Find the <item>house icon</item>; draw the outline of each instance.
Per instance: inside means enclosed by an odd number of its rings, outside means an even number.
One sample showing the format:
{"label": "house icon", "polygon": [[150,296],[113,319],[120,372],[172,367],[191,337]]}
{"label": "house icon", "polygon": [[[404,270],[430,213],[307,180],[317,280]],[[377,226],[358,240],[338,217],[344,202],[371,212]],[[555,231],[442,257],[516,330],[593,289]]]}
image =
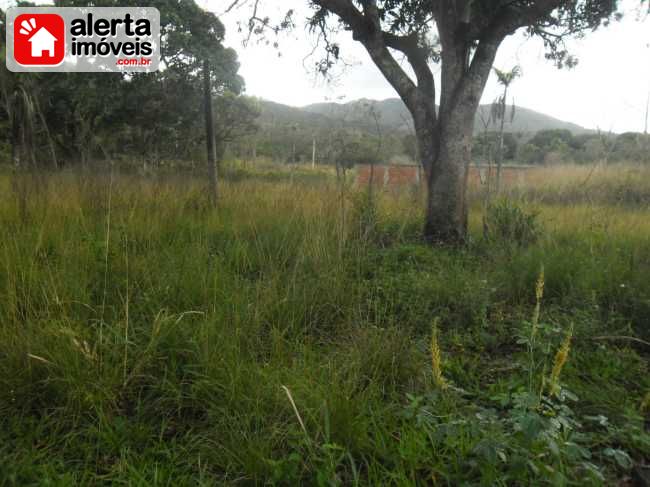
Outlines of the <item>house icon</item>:
{"label": "house icon", "polygon": [[58,40],[45,28],[43,27],[35,33],[29,40],[31,44],[31,55],[34,57],[43,57],[46,50],[48,57],[54,57],[55,49],[55,42]]}

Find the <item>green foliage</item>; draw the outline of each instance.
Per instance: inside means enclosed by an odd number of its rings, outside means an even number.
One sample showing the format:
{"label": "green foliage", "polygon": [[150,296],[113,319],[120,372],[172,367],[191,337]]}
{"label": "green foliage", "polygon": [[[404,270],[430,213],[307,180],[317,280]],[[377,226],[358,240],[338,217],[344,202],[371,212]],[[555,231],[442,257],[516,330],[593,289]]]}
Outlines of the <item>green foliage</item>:
{"label": "green foliage", "polygon": [[[224,181],[221,206],[216,214],[200,204],[203,183],[176,175],[151,179],[98,173],[92,176],[63,172],[33,183],[24,218],[8,176],[0,177],[0,222],[7,231],[0,252],[0,483],[69,485],[122,483],[130,485],[251,483],[373,485],[443,483],[536,485],[550,483],[612,485],[650,456],[650,440],[638,408],[650,387],[647,359],[633,342],[591,340],[603,335],[644,337],[649,319],[649,228],[630,225],[648,211],[611,208],[613,221],[625,224],[614,236],[591,226],[565,206],[566,227],[546,226],[544,240],[503,252],[501,241],[481,243],[461,249],[432,248],[413,239],[420,218],[412,212],[412,196],[375,193],[370,211],[366,193],[346,201],[346,224],[342,226],[339,194],[333,177],[319,172],[317,179],[254,167],[237,171],[235,181]],[[556,393],[538,392],[571,323],[575,333]],[[540,262],[545,264],[544,298],[531,362],[527,342]],[[434,387],[429,353],[431,324],[436,317],[442,369],[449,387],[442,392]],[[353,238],[363,215],[372,214],[373,238]],[[473,234],[479,230],[476,213],[472,214]]]}
{"label": "green foliage", "polygon": [[371,164],[386,163],[393,157],[403,155],[399,133],[388,132],[378,137],[376,130],[358,127],[352,122],[321,117],[304,116],[298,109],[291,109],[286,113],[275,105],[268,102],[261,102],[262,112],[259,120],[260,130],[255,136],[243,139],[237,144],[233,144],[233,154],[242,158],[250,158],[254,147],[256,156],[267,157],[277,161],[288,162],[294,162],[311,164],[314,140],[316,144],[316,162],[321,164],[346,166],[348,169],[356,164]]}
{"label": "green foliage", "polygon": [[[499,134],[496,132],[490,132],[486,133],[482,133],[474,137],[472,150],[475,159],[479,159],[488,158],[495,153],[495,151],[499,143]],[[503,156],[504,160],[508,160],[512,161],[516,160],[519,141],[517,135],[508,132],[504,132],[504,151]]]}
{"label": "green foliage", "polygon": [[364,240],[366,240],[375,236],[378,224],[378,211],[376,198],[372,187],[364,191],[358,192],[355,196],[353,203],[353,221],[356,228],[356,236]]}
{"label": "green foliage", "polygon": [[[217,141],[223,145],[255,130],[254,120],[260,114],[252,101],[236,97],[243,91],[244,81],[238,74],[239,65],[236,52],[223,46],[225,31],[223,25],[215,15],[202,9],[192,0],[177,2],[156,0],[148,4],[161,12],[161,54],[166,67],[160,72],[135,74],[128,77],[120,73],[68,73],[64,75],[49,73],[16,74],[0,68],[0,116],[17,134],[7,142],[16,146],[18,156],[25,163],[37,162],[43,165],[50,159],[58,159],[62,164],[85,164],[95,160],[127,158],[147,164],[180,159],[189,160],[195,158],[205,136],[202,124],[202,93],[199,67],[206,58],[210,62],[215,102],[221,116]],[[87,5],[87,1],[67,0],[57,3],[61,6]],[[108,0],[100,3],[107,7],[121,5],[125,3]],[[32,133],[19,136],[18,132],[28,130]],[[32,108],[28,111],[23,108],[23,104]],[[38,161],[31,154],[39,154]]]}
{"label": "green foliage", "polygon": [[573,137],[572,133],[568,130],[564,129],[551,129],[549,130],[544,130],[537,132],[530,142],[532,144],[544,150],[549,150],[569,144],[572,141]]}
{"label": "green foliage", "polygon": [[545,152],[537,146],[531,143],[527,143],[521,147],[518,157],[521,162],[527,164],[542,164],[545,158]]}
{"label": "green foliage", "polygon": [[527,246],[536,242],[540,235],[540,227],[537,218],[537,213],[524,210],[520,205],[507,198],[502,198],[497,201],[492,203],[486,210],[484,218],[484,235],[488,240],[501,242],[502,244],[509,245]]}
{"label": "green foliage", "polygon": [[226,91],[222,95],[215,98],[213,102],[213,106],[216,141],[223,151],[227,143],[232,142],[247,135],[254,134],[259,128],[257,121],[261,113],[259,105],[255,99],[237,95],[231,91]]}
{"label": "green foliage", "polygon": [[650,136],[639,133],[628,133],[617,135],[611,134],[591,133],[574,135],[567,130],[544,130],[538,132],[527,142],[520,147],[517,157],[521,162],[529,164],[538,164],[547,163],[552,164],[573,162],[583,164],[606,162],[632,162],[645,163],[649,162],[648,153],[650,146]]}

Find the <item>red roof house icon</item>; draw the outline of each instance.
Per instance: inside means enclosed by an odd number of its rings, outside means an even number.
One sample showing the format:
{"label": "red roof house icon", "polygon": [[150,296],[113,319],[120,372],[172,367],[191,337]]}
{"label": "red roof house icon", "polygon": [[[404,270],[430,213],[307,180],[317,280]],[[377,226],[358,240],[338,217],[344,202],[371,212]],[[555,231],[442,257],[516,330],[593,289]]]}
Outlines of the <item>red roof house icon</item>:
{"label": "red roof house icon", "polygon": [[48,57],[54,57],[55,48],[54,47],[57,40],[46,28],[43,27],[35,33],[29,40],[31,44],[31,55],[34,57],[43,57],[46,50]]}
{"label": "red roof house icon", "polygon": [[57,66],[64,62],[66,48],[65,40],[66,36],[65,22],[61,16],[56,14],[25,13],[17,16],[14,21],[14,50],[13,55],[16,62],[22,66]]}

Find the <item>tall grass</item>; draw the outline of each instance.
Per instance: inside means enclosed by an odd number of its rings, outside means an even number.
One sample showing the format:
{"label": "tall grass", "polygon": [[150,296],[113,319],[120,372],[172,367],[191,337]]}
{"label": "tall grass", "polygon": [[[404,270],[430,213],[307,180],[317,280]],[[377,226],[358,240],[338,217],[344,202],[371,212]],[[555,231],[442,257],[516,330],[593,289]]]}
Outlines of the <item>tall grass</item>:
{"label": "tall grass", "polygon": [[[647,208],[650,204],[650,166],[644,165],[599,163],[594,165],[549,165],[522,171],[521,177],[505,188],[505,193],[514,198],[531,200],[539,203],[561,205],[589,204],[634,207],[643,206]],[[479,188],[474,188],[476,193]]]}
{"label": "tall grass", "polygon": [[[217,483],[414,484],[435,480],[440,483],[536,483],[546,474],[527,466],[518,474],[504,464],[482,461],[481,446],[493,432],[475,421],[477,409],[498,408],[491,399],[528,383],[524,364],[528,352],[517,345],[514,332],[535,303],[535,284],[541,263],[545,264],[544,321],[553,324],[575,323],[572,359],[562,372],[563,381],[580,396],[579,413],[607,415],[611,428],[592,431],[595,443],[624,449],[635,462],[650,454],[650,441],[642,429],[639,405],[650,386],[644,347],[626,339],[593,340],[601,336],[648,338],[650,317],[650,212],[644,207],[592,206],[559,207],[538,202],[544,233],[538,244],[505,250],[499,242],[481,242],[478,214],[472,213],[473,243],[464,250],[433,249],[419,243],[420,194],[375,194],[373,220],[352,187],[338,185],[328,175],[261,177],[243,173],[223,185],[219,210],[209,210],[201,181],[177,176],[150,178],[112,174],[79,175],[72,173],[49,175],[36,185],[24,178],[24,207],[8,176],[0,177],[0,270],[0,483],[27,485],[48,481],[61,484],[213,484]],[[610,481],[626,474],[624,467],[594,447],[592,460]],[[431,368],[431,321],[436,322],[437,365],[454,388],[437,390]],[[584,465],[571,463],[562,474],[575,483],[584,477]]]}

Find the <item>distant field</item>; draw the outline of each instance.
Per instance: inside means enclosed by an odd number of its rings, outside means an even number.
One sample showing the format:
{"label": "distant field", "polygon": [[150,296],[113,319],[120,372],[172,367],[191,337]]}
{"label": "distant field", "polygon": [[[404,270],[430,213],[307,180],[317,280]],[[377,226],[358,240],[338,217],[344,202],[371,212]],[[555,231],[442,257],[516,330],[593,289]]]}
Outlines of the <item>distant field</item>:
{"label": "distant field", "polygon": [[579,166],[575,165],[555,166],[549,166],[533,169],[526,172],[525,182],[508,189],[509,195],[517,197],[523,197],[529,200],[552,204],[569,205],[577,203],[600,204],[646,209],[650,206],[650,167],[636,165],[614,164],[608,165],[600,164]]}
{"label": "distant field", "polygon": [[349,180],[341,186],[332,170],[229,164],[218,211],[208,209],[202,181],[188,177],[65,173],[38,177],[1,173],[0,181],[0,485],[212,485],[217,484],[358,485],[617,485],[648,475],[650,391],[650,169],[630,166],[545,168],[530,172],[524,184],[507,188],[484,225],[481,188],[472,188],[471,241],[464,249],[430,248],[419,241],[423,194],[413,191],[367,193]]}

